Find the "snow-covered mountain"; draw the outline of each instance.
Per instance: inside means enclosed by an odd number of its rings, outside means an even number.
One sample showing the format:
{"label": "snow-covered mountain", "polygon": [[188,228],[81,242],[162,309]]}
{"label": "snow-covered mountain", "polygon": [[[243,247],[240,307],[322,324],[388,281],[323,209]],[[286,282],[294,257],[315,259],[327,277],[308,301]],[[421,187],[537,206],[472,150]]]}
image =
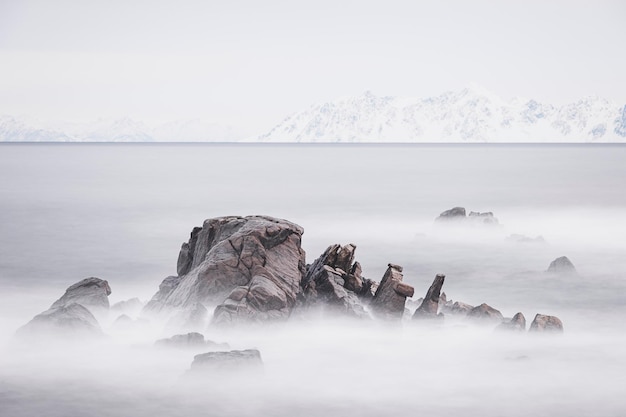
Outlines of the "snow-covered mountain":
{"label": "snow-covered mountain", "polygon": [[35,120],[27,120],[9,116],[0,116],[0,141],[23,142],[223,142],[234,142],[242,139],[244,135],[238,132],[232,126],[198,120],[188,120],[163,123],[153,127],[148,126],[144,123],[127,118],[108,120],[103,119],[90,123],[80,123],[42,122]]}
{"label": "snow-covered mountain", "polygon": [[476,88],[468,88],[458,92],[448,92],[436,97],[416,98],[380,97],[368,92],[361,96],[344,98],[317,105],[288,117],[269,132],[259,137],[257,141],[268,142],[626,142],[626,106],[620,106],[598,97],[587,98],[559,107],[532,100],[517,99],[507,102],[489,93]]}

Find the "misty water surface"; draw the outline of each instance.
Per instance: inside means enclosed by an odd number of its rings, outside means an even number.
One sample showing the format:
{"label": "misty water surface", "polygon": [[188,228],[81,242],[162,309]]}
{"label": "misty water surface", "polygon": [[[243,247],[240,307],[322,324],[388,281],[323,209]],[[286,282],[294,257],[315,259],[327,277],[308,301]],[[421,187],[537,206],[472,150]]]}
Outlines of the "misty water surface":
{"label": "misty water surface", "polygon": [[[4,145],[0,146],[0,344],[0,414],[4,416],[67,415],[378,415],[392,413],[444,415],[581,416],[624,415],[626,408],[621,392],[626,383],[625,329],[626,298],[626,192],[626,146],[490,145],[480,146],[168,145]],[[566,333],[557,337],[506,336],[450,318],[440,327],[346,323],[303,319],[262,329],[204,332],[209,339],[228,342],[232,348],[260,348],[265,365],[264,375],[190,386],[180,380],[192,361],[194,352],[159,352],[151,346],[157,337],[171,336],[157,324],[130,334],[111,330],[112,316],[101,324],[110,337],[106,342],[83,345],[39,345],[18,349],[11,340],[13,332],[56,300],[69,285],[91,275],[108,280],[112,288],[111,303],[136,296],[147,301],[163,278],[174,273],[180,245],[205,218],[231,215],[266,214],[291,220],[303,226],[307,262],[312,262],[329,244],[354,242],[365,277],[380,280],[388,262],[404,265],[404,280],[417,288],[415,298],[423,296],[436,273],[445,273],[447,298],[477,305],[485,301],[509,317],[521,310],[530,322],[536,313],[555,314],[563,320]],[[440,228],[432,222],[441,211],[459,205],[471,211],[493,211],[502,226],[494,228]],[[577,266],[578,276],[560,277],[544,273],[551,260],[566,254]],[[506,238],[513,234],[544,238],[546,243],[522,243]]]}

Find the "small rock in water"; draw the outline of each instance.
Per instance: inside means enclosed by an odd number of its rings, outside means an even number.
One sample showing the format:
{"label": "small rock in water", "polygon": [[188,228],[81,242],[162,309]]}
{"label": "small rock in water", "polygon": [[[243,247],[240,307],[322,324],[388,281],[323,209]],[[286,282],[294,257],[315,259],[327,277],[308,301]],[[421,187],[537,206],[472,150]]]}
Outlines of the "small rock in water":
{"label": "small rock in water", "polygon": [[77,303],[72,303],[50,309],[36,316],[29,322],[16,332],[16,336],[23,338],[46,336],[65,338],[97,336],[102,336],[102,331],[97,321],[93,315],[88,309]]}
{"label": "small rock in water", "polygon": [[524,316],[521,312],[517,312],[510,321],[507,321],[502,323],[495,328],[498,330],[525,331],[526,327],[526,320]]}
{"label": "small rock in water", "polygon": [[558,333],[563,332],[563,325],[561,321],[558,317],[540,314],[537,314],[534,319],[529,328],[529,332],[554,332]]}
{"label": "small rock in water", "polygon": [[192,347],[205,346],[205,340],[203,335],[199,333],[195,332],[191,332],[186,334],[175,335],[169,338],[160,339],[155,342],[155,346],[164,347],[172,347],[183,348]]}
{"label": "small rock in water", "polygon": [[573,264],[566,256],[562,256],[552,261],[549,266],[547,272],[561,274],[567,274],[576,273],[576,269]]}
{"label": "small rock in water", "polygon": [[440,214],[436,219],[436,221],[461,220],[466,219],[466,211],[464,207],[455,207],[445,211]]}
{"label": "small rock in water", "polygon": [[202,374],[209,375],[214,372],[253,370],[257,370],[261,368],[263,364],[259,350],[254,349],[249,349],[245,350],[236,350],[224,352],[211,352],[195,355],[194,359],[191,365],[190,374],[195,375]]}
{"label": "small rock in water", "polygon": [[468,311],[467,317],[478,322],[502,322],[503,317],[500,311],[484,303]]}

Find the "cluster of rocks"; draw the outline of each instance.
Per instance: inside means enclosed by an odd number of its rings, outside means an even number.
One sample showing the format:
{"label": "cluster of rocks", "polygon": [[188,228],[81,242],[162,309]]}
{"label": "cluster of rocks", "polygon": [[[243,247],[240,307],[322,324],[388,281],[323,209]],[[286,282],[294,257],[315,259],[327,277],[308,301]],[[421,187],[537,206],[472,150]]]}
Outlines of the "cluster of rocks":
{"label": "cluster of rocks", "polygon": [[478,224],[495,225],[499,224],[498,219],[494,217],[493,212],[477,212],[471,211],[467,216],[465,207],[455,207],[441,213],[435,220],[437,222],[462,222],[470,224]]}
{"label": "cluster of rocks", "polygon": [[[167,320],[166,330],[204,329],[211,314],[207,306],[213,308],[212,324],[217,325],[284,320],[295,314],[317,310],[351,318],[399,320],[406,314],[407,300],[414,295],[414,288],[403,281],[403,267],[390,263],[379,282],[365,277],[360,263],[355,260],[356,245],[331,245],[313,262],[307,265],[301,243],[303,229],[294,223],[266,216],[230,217],[211,218],[192,230],[189,241],[182,244],[177,263],[177,275],[165,278],[154,296],[144,307],[137,298],[113,305],[110,310],[120,315],[116,323],[127,325],[134,321],[129,316],[141,309],[142,317],[158,316]],[[108,296],[112,292],[107,282],[97,278],[88,278],[69,287],[64,295],[45,312],[37,316],[19,331],[26,334],[42,327],[71,329],[75,331],[102,333],[94,314],[109,310]],[[415,320],[442,319],[446,314],[461,315],[479,322],[503,322],[502,313],[486,304],[474,306],[461,302],[448,301],[442,289],[446,277],[440,274],[436,276],[425,296],[417,305],[412,315]],[[548,269],[559,271],[573,267],[567,258],[558,258]],[[456,208],[442,213],[441,218],[465,216],[464,208]],[[555,327],[556,320],[549,319],[530,328]],[[508,327],[519,329],[522,317],[516,315]],[[473,217],[490,218],[488,214],[469,214]],[[185,340],[196,337],[190,331]],[[183,343],[178,340],[159,344]]]}
{"label": "cluster of rocks", "polygon": [[[501,312],[485,303],[475,306],[458,301],[448,300],[445,292],[441,292],[445,279],[444,275],[438,274],[426,293],[425,297],[419,300],[421,302],[413,314],[413,319],[424,320],[442,320],[446,314],[458,317],[464,317],[478,324],[492,325],[497,324],[496,330],[507,330],[526,331],[526,320],[523,314],[519,312],[509,319],[504,318]],[[530,332],[563,332],[563,326],[559,317],[537,314],[534,319],[529,329]]]}

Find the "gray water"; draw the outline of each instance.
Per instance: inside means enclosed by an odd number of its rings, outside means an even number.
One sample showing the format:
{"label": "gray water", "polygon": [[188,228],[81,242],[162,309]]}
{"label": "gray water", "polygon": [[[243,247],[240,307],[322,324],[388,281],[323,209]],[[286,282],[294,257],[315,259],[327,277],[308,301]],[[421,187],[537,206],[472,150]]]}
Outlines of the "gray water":
{"label": "gray water", "polygon": [[[620,393],[626,384],[625,327],[626,299],[626,146],[554,145],[225,145],[1,144],[0,149],[0,373],[0,416],[58,415],[376,415],[394,413],[445,415],[461,412],[468,415],[567,415],[572,416],[625,415],[626,401]],[[409,323],[396,327],[311,321],[222,333],[208,328],[206,337],[228,341],[234,348],[259,347],[265,363],[264,377],[193,387],[179,385],[179,377],[188,369],[194,354],[163,354],[150,348],[155,338],[168,335],[158,328],[144,334],[117,334],[111,330],[109,342],[90,346],[14,348],[11,334],[58,298],[69,285],[89,275],[107,279],[112,287],[111,303],[133,297],[148,300],[164,277],[174,273],[180,245],[205,218],[231,215],[266,214],[291,220],[305,228],[303,245],[310,263],[331,243],[354,243],[366,277],[380,280],[388,262],[404,265],[405,280],[416,288],[415,298],[423,296],[436,273],[445,273],[447,298],[477,305],[485,301],[509,317],[521,310],[530,322],[537,312],[561,317],[566,330],[562,337],[536,338],[524,335],[504,337],[451,319],[440,329],[418,328]],[[433,220],[441,211],[455,206],[494,213],[502,226],[494,228],[445,228],[435,226]],[[576,265],[578,276],[558,278],[544,273],[551,260],[566,254]],[[512,234],[544,237],[545,243],[518,243],[506,238]]]}

